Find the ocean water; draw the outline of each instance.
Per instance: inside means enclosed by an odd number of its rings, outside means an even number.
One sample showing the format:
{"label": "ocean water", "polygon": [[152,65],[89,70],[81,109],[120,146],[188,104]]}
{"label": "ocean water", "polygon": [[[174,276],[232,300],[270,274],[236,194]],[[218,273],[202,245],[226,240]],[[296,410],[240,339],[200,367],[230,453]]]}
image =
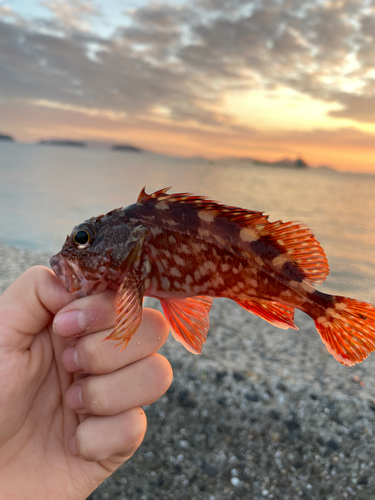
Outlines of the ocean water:
{"label": "ocean water", "polygon": [[319,289],[331,293],[339,293],[375,303],[375,175],[343,173],[325,170],[258,167],[245,162],[230,160],[211,162],[200,158],[192,159],[173,158],[149,153],[136,153],[116,152],[99,149],[79,149],[63,147],[0,143],[0,242],[13,246],[57,253],[74,226],[88,218],[135,202],[143,185],[148,192],[172,185],[171,192],[193,192],[229,204],[262,211],[270,216],[269,220],[300,220],[310,226],[327,254],[331,271],[326,281]]}

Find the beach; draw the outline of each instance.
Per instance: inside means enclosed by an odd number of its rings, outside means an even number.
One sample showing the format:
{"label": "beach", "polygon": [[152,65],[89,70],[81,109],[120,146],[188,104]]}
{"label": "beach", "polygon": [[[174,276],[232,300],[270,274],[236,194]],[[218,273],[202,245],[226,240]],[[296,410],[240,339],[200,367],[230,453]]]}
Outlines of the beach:
{"label": "beach", "polygon": [[[173,499],[186,500],[223,500],[232,498],[257,499],[291,499],[332,500],[350,498],[369,500],[375,498],[375,431],[375,353],[358,366],[344,368],[328,353],[317,332],[311,319],[297,310],[295,319],[300,331],[280,330],[242,309],[232,301],[221,299],[214,301],[210,316],[210,331],[201,356],[193,356],[170,336],[160,352],[168,358],[174,370],[174,378],[171,388],[160,400],[145,409],[148,420],[148,430],[143,444],[131,459],[89,496],[89,500],[155,500]],[[35,264],[48,265],[49,254],[15,248],[0,244],[0,289],[1,293],[20,273]],[[158,300],[146,298],[146,306],[158,307]]]}

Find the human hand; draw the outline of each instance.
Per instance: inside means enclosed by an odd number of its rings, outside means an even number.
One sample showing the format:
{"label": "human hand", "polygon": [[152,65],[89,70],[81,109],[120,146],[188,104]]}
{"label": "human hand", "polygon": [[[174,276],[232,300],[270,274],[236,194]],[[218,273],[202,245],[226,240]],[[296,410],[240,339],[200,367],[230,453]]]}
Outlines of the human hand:
{"label": "human hand", "polygon": [[106,478],[133,454],[142,442],[146,428],[146,417],[140,406],[152,403],[166,391],[172,381],[172,370],[167,360],[156,352],[164,343],[168,334],[168,327],[161,313],[144,308],[142,324],[121,355],[114,341],[102,341],[110,332],[115,320],[114,292],[108,290],[100,294],[76,299],[63,288],[58,279],[49,269],[39,266],[30,269],[16,280],[0,298],[0,485],[1,497],[10,500],[44,499],[83,500]]}

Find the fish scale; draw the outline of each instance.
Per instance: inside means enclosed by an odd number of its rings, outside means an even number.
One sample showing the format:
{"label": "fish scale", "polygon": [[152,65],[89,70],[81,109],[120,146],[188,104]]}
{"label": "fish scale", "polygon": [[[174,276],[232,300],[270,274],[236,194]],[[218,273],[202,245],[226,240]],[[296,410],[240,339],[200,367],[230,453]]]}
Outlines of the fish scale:
{"label": "fish scale", "polygon": [[294,309],[298,308],[312,317],[319,333],[329,352],[341,363],[348,366],[361,361],[375,348],[375,309],[372,305],[349,298],[324,294],[313,287],[323,282],[329,274],[329,268],[325,253],[309,228],[301,222],[269,222],[264,213],[221,204],[207,198],[184,193],[169,195],[166,188],[148,195],[143,188],[135,205],[113,210],[105,215],[94,217],[75,227],[66,240],[61,252],[51,259],[51,266],[70,292],[83,296],[100,292],[107,288],[116,290],[116,320],[114,330],[108,337],[116,340],[124,349],[137,329],[141,321],[143,296],[151,296],[159,299],[173,334],[190,352],[200,353],[209,329],[209,311],[214,297],[226,297],[235,301],[246,310],[281,328],[297,328],[294,322]]}

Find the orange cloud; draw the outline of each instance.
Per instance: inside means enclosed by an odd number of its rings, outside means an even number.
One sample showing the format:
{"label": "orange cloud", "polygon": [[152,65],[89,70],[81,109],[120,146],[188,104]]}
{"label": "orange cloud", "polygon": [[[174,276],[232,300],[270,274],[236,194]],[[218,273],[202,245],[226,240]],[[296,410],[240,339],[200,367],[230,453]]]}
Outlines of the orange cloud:
{"label": "orange cloud", "polygon": [[202,127],[196,124],[182,125],[166,120],[161,121],[144,118],[129,118],[117,119],[93,113],[89,114],[79,111],[21,104],[11,107],[11,114],[8,105],[4,104],[0,107],[1,116],[8,116],[7,127],[17,135],[20,141],[35,141],[45,138],[69,138],[113,142],[128,142],[152,151],[179,156],[193,156],[200,155],[210,158],[231,157],[253,157],[274,160],[285,156],[291,158],[301,155],[312,165],[329,165],[342,170],[375,172],[375,136],[352,128],[333,130],[318,129],[310,131],[299,131],[295,130],[279,132],[262,131],[245,126],[220,128]]}

